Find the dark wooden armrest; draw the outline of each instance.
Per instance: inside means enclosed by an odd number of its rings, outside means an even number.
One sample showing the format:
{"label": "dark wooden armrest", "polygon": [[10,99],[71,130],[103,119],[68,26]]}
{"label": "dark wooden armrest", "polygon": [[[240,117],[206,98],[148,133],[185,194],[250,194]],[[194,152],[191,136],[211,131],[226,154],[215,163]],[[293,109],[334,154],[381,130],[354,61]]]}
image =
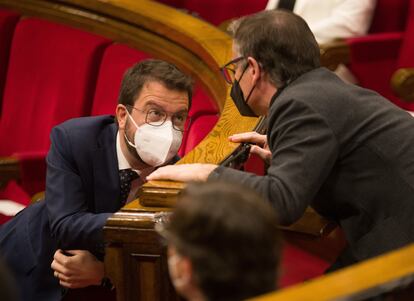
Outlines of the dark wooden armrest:
{"label": "dark wooden armrest", "polygon": [[414,68],[401,68],[395,71],[391,79],[391,86],[395,94],[402,99],[406,101],[410,101],[410,102],[414,101]]}
{"label": "dark wooden armrest", "polygon": [[327,67],[329,69],[333,71],[337,68],[339,64],[346,64],[350,62],[350,50],[344,39],[320,45],[320,50],[321,66]]}
{"label": "dark wooden armrest", "polygon": [[0,189],[4,187],[11,180],[19,180],[20,178],[20,170],[19,161],[17,158],[11,157],[0,157]]}

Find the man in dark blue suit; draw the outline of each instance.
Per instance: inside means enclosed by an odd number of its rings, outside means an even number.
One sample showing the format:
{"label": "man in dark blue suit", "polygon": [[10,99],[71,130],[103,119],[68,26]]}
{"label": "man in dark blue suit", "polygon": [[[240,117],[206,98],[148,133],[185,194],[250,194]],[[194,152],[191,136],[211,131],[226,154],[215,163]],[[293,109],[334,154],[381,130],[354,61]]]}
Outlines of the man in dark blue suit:
{"label": "man in dark blue suit", "polygon": [[146,176],[158,166],[174,162],[185,127],[192,94],[192,81],[173,65],[159,60],[145,60],[129,69],[123,78],[115,118],[110,115],[72,119],[54,128],[51,133],[51,147],[47,157],[47,175],[45,199],[25,209],[12,220],[0,228],[0,252],[8,264],[20,286],[22,300],[60,300],[62,296],[62,288],[81,288],[93,285],[100,285],[104,276],[104,266],[102,260],[104,255],[103,228],[107,219],[127,202],[133,199],[138,189],[144,182]]}

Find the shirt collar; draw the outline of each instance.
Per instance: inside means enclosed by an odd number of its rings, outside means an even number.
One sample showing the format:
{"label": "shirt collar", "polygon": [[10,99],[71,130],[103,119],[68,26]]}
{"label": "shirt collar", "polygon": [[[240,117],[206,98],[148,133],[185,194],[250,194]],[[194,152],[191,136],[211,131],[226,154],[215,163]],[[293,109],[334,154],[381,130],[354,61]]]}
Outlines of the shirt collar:
{"label": "shirt collar", "polygon": [[117,132],[116,143],[116,148],[118,163],[118,169],[120,170],[127,169],[131,169],[136,172],[137,172],[139,176],[142,173],[138,170],[134,169],[131,168],[131,166],[127,160],[121,148],[119,131]]}

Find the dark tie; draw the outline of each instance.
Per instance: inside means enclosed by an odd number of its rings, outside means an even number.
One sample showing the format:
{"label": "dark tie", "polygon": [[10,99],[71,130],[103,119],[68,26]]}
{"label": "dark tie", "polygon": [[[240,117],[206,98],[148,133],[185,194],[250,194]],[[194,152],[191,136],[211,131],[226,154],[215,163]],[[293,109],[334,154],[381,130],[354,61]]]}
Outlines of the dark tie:
{"label": "dark tie", "polygon": [[121,169],[123,170],[119,170],[120,182],[120,198],[121,206],[124,206],[127,200],[130,190],[131,186],[131,182],[139,177],[139,176],[136,172],[131,169]]}
{"label": "dark tie", "polygon": [[284,9],[288,10],[293,11],[294,6],[295,4],[295,0],[280,0],[279,4],[278,5],[277,9]]}

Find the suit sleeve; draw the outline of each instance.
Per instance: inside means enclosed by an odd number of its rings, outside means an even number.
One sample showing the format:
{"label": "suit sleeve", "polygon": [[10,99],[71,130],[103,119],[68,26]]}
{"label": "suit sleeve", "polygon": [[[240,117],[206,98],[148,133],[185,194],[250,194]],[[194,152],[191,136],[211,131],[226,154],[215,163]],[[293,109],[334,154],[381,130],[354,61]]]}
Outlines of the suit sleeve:
{"label": "suit sleeve", "polygon": [[56,237],[61,248],[66,249],[83,249],[88,250],[97,255],[102,255],[104,250],[103,241],[103,227],[108,218],[113,213],[103,213],[97,214],[88,212],[88,201],[78,167],[74,159],[72,152],[70,138],[64,128],[57,127],[52,130],[51,137],[51,147],[48,154],[47,159],[46,198],[46,202],[52,235]]}
{"label": "suit sleeve", "polygon": [[209,178],[214,180],[219,179],[237,183],[252,188],[270,201],[277,211],[280,223],[285,225],[293,223],[300,218],[319,190],[329,173],[336,160],[338,152],[336,139],[331,129],[322,117],[302,102],[296,101],[286,101],[282,104],[278,104],[269,121],[269,127],[268,142],[271,147],[272,160],[266,176],[261,176],[224,167],[219,167],[213,171]]}

